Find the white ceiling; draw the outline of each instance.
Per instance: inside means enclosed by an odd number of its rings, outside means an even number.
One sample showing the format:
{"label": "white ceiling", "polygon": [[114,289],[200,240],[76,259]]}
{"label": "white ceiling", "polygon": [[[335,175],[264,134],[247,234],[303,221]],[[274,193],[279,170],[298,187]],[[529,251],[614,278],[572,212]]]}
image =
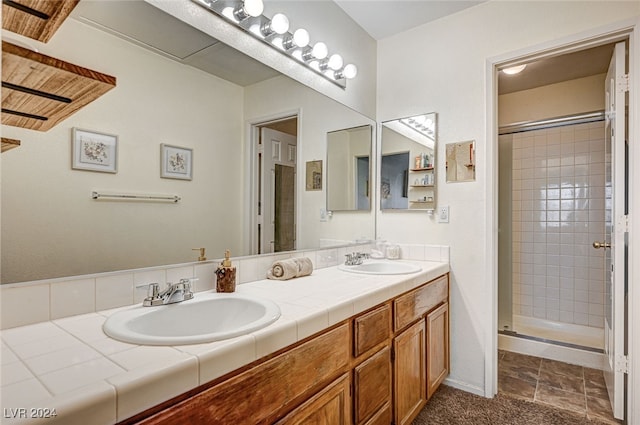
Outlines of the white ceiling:
{"label": "white ceiling", "polygon": [[[376,40],[380,40],[429,22],[480,4],[484,1],[442,0],[334,0],[352,19]],[[569,54],[541,60],[529,63],[525,71],[517,75],[510,76],[499,73],[499,94],[504,94],[533,88],[597,74],[606,73],[613,47],[608,45]]]}
{"label": "white ceiling", "polygon": [[377,40],[385,38],[448,15],[476,5],[485,1],[440,0],[334,0],[348,15],[372,37]]}

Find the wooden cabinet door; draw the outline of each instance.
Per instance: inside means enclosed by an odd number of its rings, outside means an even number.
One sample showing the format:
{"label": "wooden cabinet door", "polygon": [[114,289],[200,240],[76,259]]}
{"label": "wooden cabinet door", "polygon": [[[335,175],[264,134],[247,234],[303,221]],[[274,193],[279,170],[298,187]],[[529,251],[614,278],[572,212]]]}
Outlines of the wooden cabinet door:
{"label": "wooden cabinet door", "polygon": [[364,424],[367,421],[383,407],[389,405],[391,396],[391,363],[390,348],[386,346],[354,369],[354,420],[356,425]]}
{"label": "wooden cabinet door", "polygon": [[421,320],[394,338],[394,374],[395,378],[394,385],[395,425],[409,424],[419,412],[426,402],[426,338],[425,321]]}
{"label": "wooden cabinet door", "polygon": [[427,315],[426,320],[427,344],[427,398],[430,398],[441,383],[449,373],[449,305],[446,303],[441,306]]}
{"label": "wooden cabinet door", "polygon": [[349,374],[347,372],[324,389],[294,410],[281,420],[277,422],[277,425],[296,425],[300,424],[311,425],[350,425],[350,407],[351,403]]}

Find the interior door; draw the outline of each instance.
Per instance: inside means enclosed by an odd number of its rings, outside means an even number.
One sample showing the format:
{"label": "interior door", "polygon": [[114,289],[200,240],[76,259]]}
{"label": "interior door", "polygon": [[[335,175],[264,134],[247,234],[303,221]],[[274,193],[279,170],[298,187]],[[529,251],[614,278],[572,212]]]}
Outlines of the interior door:
{"label": "interior door", "polygon": [[[260,233],[260,253],[268,253],[277,252],[276,241],[276,226],[279,234],[295,235],[295,187],[291,182],[296,178],[287,180],[282,185],[281,174],[276,175],[276,165],[295,168],[296,164],[296,137],[264,126],[261,130],[261,137],[263,148],[262,154],[263,162],[261,169],[262,176],[260,180],[261,184]],[[294,206],[292,211],[288,208],[286,217],[279,217],[281,209],[275,207],[280,200]],[[286,243],[287,248],[291,243],[295,248],[295,239]],[[283,229],[284,224],[289,228]]]}
{"label": "interior door", "polygon": [[606,226],[604,242],[594,242],[594,248],[605,249],[605,293],[606,297],[605,326],[605,358],[604,373],[614,416],[619,419],[624,419],[625,391],[624,375],[627,371],[627,360],[625,344],[626,335],[625,322],[626,314],[625,291],[627,271],[626,259],[627,219],[627,204],[626,139],[626,113],[625,42],[616,44],[605,83],[606,109],[606,158],[605,185],[606,191],[605,208]]}

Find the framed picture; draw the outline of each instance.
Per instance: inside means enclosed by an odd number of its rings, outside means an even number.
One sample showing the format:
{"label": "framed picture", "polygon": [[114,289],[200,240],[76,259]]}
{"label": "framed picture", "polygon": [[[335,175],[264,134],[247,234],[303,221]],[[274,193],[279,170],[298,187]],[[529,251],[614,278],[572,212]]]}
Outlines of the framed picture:
{"label": "framed picture", "polygon": [[317,191],[322,190],[322,160],[318,160],[314,161],[310,161],[306,162],[306,191]]}
{"label": "framed picture", "polygon": [[193,149],[181,147],[165,144],[161,144],[161,177],[164,178],[188,180],[192,180],[193,164]]}
{"label": "framed picture", "polygon": [[114,135],[76,128],[72,128],[72,169],[102,172],[113,173],[117,173],[117,162],[118,136]]}

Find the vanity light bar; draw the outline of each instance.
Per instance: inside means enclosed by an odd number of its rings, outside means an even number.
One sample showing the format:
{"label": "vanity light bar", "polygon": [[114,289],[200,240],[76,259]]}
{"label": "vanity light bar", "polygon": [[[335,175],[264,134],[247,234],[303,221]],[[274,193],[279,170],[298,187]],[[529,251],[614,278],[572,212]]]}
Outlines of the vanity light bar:
{"label": "vanity light bar", "polygon": [[420,115],[412,117],[404,118],[400,119],[400,122],[421,134],[433,140],[435,136],[434,131],[435,124],[432,119],[428,118],[427,115]]}
{"label": "vanity light bar", "polygon": [[308,33],[305,29],[289,30],[289,20],[283,13],[277,13],[271,19],[262,14],[264,7],[262,0],[245,0],[241,1],[215,0],[192,0],[225,20],[236,25],[255,38],[263,42],[286,56],[304,65],[310,70],[342,88],[346,88],[346,80],[354,78],[357,74],[357,67],[353,64],[344,64],[341,56],[337,54],[329,55],[327,46],[320,41],[310,46]]}

